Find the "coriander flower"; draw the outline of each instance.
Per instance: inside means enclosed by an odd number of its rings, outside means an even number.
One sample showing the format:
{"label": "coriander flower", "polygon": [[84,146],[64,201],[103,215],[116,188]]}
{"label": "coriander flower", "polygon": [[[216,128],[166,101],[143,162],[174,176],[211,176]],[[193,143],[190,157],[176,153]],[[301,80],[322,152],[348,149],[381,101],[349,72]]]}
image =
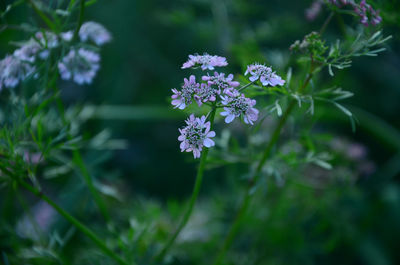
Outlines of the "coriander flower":
{"label": "coriander flower", "polygon": [[236,87],[240,85],[240,83],[236,81],[233,81],[233,74],[229,74],[226,78],[224,73],[220,73],[216,72],[215,71],[214,76],[206,75],[208,76],[203,76],[202,79],[203,81],[207,81],[208,84],[214,86],[223,91],[227,89]]}
{"label": "coriander flower", "polygon": [[40,31],[35,34],[35,37],[38,41],[42,47],[47,48],[54,48],[58,47],[59,43],[57,35],[51,32],[48,31],[44,32]]}
{"label": "coriander flower", "polygon": [[201,66],[202,71],[203,70],[214,70],[214,67],[219,66],[224,66],[228,65],[228,64],[225,57],[215,56],[210,55],[206,53],[202,54],[204,55],[199,55],[197,54],[193,55],[189,55],[189,58],[187,62],[185,62],[181,68],[183,69]]}
{"label": "coriander flower", "polygon": [[98,23],[97,22],[89,21],[90,22],[85,22],[81,27],[79,31],[79,36],[81,40],[81,41],[85,42],[89,40],[93,41],[96,45],[100,46],[111,41],[112,37],[110,33],[105,27]]}
{"label": "coriander flower", "polygon": [[65,55],[62,59],[58,64],[59,71],[62,79],[67,80],[73,79],[73,81],[80,85],[85,84],[85,83],[90,84],[95,76],[97,72],[100,67],[99,63],[100,57],[97,53],[81,48],[78,50],[72,49],[66,56]]}
{"label": "coriander flower", "polygon": [[192,113],[189,118],[185,121],[187,125],[183,128],[178,130],[181,134],[177,139],[181,141],[180,148],[182,153],[184,151],[189,152],[193,152],[194,158],[199,158],[202,150],[204,146],[209,148],[215,145],[214,141],[209,138],[215,137],[215,132],[210,130],[210,121],[206,122],[206,117],[202,116],[201,118],[195,117]]}
{"label": "coriander flower", "polygon": [[225,96],[221,96],[222,100],[222,104],[225,106],[224,111],[220,113],[222,117],[225,116],[225,122],[230,123],[237,117],[243,116],[244,123],[253,125],[256,120],[258,119],[258,115],[259,111],[257,109],[253,108],[256,104],[256,100],[247,98],[242,94],[235,90],[230,90],[231,93]]}
{"label": "coriander flower", "polygon": [[32,63],[36,60],[36,57],[40,50],[42,49],[39,43],[33,39],[31,39],[25,43],[18,49],[14,51],[13,55],[20,60],[25,61]]}
{"label": "coriander flower", "polygon": [[216,99],[217,95],[221,94],[220,93],[220,90],[214,88],[208,84],[202,83],[200,87],[200,89],[199,87],[194,95],[194,98],[199,106],[206,102],[214,102]]}
{"label": "coriander flower", "polygon": [[62,40],[67,41],[65,42],[70,42],[73,38],[73,31],[65,31],[67,32],[62,32],[60,35]]}
{"label": "coriander flower", "polygon": [[199,89],[200,85],[199,83],[196,83],[195,77],[196,76],[192,75],[188,78],[190,79],[184,78],[184,83],[181,90],[179,91],[176,89],[172,89],[173,94],[174,93],[171,97],[173,99],[171,103],[173,105],[177,108],[181,109],[181,110],[185,109],[186,106],[191,104],[192,102],[192,98],[195,92]]}
{"label": "coriander flower", "polygon": [[281,77],[275,74],[270,67],[256,63],[251,65],[247,66],[247,71],[246,69],[245,75],[250,74],[249,80],[253,82],[254,82],[259,79],[263,86],[269,86],[267,85],[274,86],[278,85],[282,86],[285,82]]}
{"label": "coriander flower", "polygon": [[29,64],[12,55],[7,55],[4,59],[0,61],[0,91],[4,85],[6,87],[11,88],[15,87],[21,82],[34,72],[35,68]]}
{"label": "coriander flower", "polygon": [[39,58],[43,59],[47,59],[48,55],[49,57],[50,49],[52,49],[58,47],[59,43],[59,41],[57,35],[51,32],[45,31],[47,32],[38,32],[35,34],[35,38],[43,49],[39,54]]}

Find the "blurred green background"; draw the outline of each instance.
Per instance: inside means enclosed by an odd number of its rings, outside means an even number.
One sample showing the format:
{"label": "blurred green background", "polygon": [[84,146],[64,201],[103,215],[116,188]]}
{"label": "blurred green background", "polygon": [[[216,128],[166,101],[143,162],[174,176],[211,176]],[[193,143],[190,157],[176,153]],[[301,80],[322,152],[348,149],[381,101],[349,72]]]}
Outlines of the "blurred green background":
{"label": "blurred green background", "polygon": [[[113,137],[127,140],[127,148],[119,151],[89,151],[85,153],[86,160],[99,181],[112,184],[123,194],[124,207],[115,216],[122,224],[124,216],[147,213],[141,220],[145,221],[154,217],[170,220],[163,212],[166,208],[176,221],[186,199],[191,193],[197,163],[188,154],[180,153],[177,128],[183,125],[186,115],[170,107],[171,88],[177,87],[190,72],[179,69],[189,54],[206,52],[227,57],[231,73],[243,73],[245,65],[254,61],[267,62],[283,74],[290,59],[289,47],[294,41],[319,28],[328,14],[325,8],[314,22],[306,20],[304,13],[313,1],[209,0],[174,0],[166,1],[102,0],[86,9],[85,21],[93,20],[101,23],[112,32],[113,41],[102,49],[102,68],[91,86],[77,86],[71,83],[61,83],[63,98],[67,104],[103,106],[84,126],[85,135],[89,137],[106,128],[111,128]],[[272,180],[267,192],[255,202],[228,260],[229,264],[356,264],[387,265],[400,263],[400,188],[399,184],[400,160],[400,6],[399,1],[368,1],[382,11],[384,35],[394,35],[385,52],[376,58],[356,58],[352,68],[337,72],[334,81],[324,72],[323,79],[355,93],[354,97],[346,101],[346,106],[353,110],[359,122],[355,134],[343,113],[327,108],[316,109],[314,131],[335,135],[339,142],[333,142],[333,147],[343,144],[347,148],[361,148],[366,169],[357,169],[352,182],[329,181],[322,189],[302,185],[286,176],[284,186]],[[197,212],[205,211],[211,216],[198,232],[194,227],[194,236],[186,241],[182,238],[176,255],[181,258],[171,261],[176,264],[208,264],[204,252],[213,251],[230,223],[242,194],[240,174],[244,170],[238,164],[207,170]],[[73,202],[82,187],[65,191],[74,186],[63,177],[48,184],[55,196],[60,188],[66,195],[59,200],[70,209],[74,209]],[[27,37],[22,32],[7,30],[0,33],[0,53],[2,57],[13,49],[7,41]],[[12,226],[20,217],[18,207],[6,200],[6,196],[0,195],[3,209],[8,209],[2,222]],[[34,15],[27,8],[18,8],[7,16],[8,21],[17,24]],[[324,38],[333,42],[341,32],[342,19],[334,17]],[[97,223],[95,209],[75,210],[78,217],[93,225]],[[340,159],[333,167],[334,175],[341,175]],[[357,21],[343,16],[345,24],[357,27]],[[154,215],[143,200],[155,201]],[[3,235],[0,248],[8,249],[10,244]],[[63,253],[73,253],[75,246],[71,242]],[[349,159],[347,167],[357,167],[359,162]],[[328,175],[332,173],[316,171],[316,175]],[[65,223],[56,229],[66,231]],[[0,5],[3,10],[7,3],[3,0]],[[117,206],[120,202],[112,201],[108,204]],[[208,232],[212,236],[202,239]],[[105,162],[97,168],[98,161]],[[74,240],[82,240],[76,234]]]}

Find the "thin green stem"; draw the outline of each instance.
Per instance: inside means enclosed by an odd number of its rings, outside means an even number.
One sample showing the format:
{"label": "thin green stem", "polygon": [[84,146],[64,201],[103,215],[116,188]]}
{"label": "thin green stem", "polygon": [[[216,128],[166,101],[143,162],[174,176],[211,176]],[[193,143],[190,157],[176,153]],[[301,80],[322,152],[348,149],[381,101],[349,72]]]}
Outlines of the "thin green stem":
{"label": "thin green stem", "polygon": [[121,265],[128,265],[128,263],[122,259],[115,253],[109,248],[105,245],[104,240],[101,239],[93,232],[87,227],[59,206],[52,200],[40,191],[34,187],[27,183],[22,180],[18,180],[18,183],[27,190],[39,198],[45,201],[67,220],[79,230],[92,240],[102,251],[105,254],[116,261]]}
{"label": "thin green stem", "polygon": [[33,9],[38,15],[45,23],[50,29],[57,33],[58,31],[56,25],[40,10],[36,5],[33,0],[27,0],[32,7]]}
{"label": "thin green stem", "polygon": [[[235,237],[239,229],[249,205],[252,197],[251,195],[251,191],[254,186],[257,182],[261,174],[260,174],[265,163],[270,156],[272,148],[274,147],[279,138],[281,131],[294,108],[296,104],[296,100],[292,99],[289,104],[286,110],[282,116],[279,122],[275,128],[269,141],[257,166],[252,178],[250,178],[249,183],[246,188],[244,198],[232,225],[226,237],[220,250],[214,263],[216,265],[220,264],[224,258],[225,254],[229,248],[232,244]],[[302,92],[306,88],[310,81],[312,77],[312,71],[306,79],[303,84],[298,90],[298,92]]]}
{"label": "thin green stem", "polygon": [[327,18],[322,26],[319,31],[319,34],[322,35],[325,31],[327,27],[334,15],[334,12],[333,11],[329,14],[328,18]]}
{"label": "thin green stem", "polygon": [[77,25],[75,29],[73,38],[76,39],[77,39],[79,32],[80,29],[83,22],[84,13],[85,7],[85,0],[81,0],[80,3],[78,19],[78,21]]}
{"label": "thin green stem", "polygon": [[[199,167],[197,173],[196,179],[192,194],[190,199],[189,204],[180,222],[175,231],[171,236],[164,247],[154,259],[157,261],[161,261],[164,257],[173,244],[183,228],[185,227],[193,211],[194,206],[197,200],[201,186],[205,167],[208,154],[209,150],[208,148],[204,148],[201,155]],[[210,130],[212,130],[216,111],[216,109],[214,105],[211,111],[209,120],[211,125],[210,126]]]}
{"label": "thin green stem", "polygon": [[238,91],[241,91],[250,86],[254,84],[257,80],[256,80],[254,81],[253,81],[239,88],[238,87]]}

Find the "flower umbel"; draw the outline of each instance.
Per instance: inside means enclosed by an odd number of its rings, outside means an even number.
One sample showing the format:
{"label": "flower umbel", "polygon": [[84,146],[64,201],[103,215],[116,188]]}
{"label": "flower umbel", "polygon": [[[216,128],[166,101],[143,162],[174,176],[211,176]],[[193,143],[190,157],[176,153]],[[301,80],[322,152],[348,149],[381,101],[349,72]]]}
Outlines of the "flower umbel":
{"label": "flower umbel", "polygon": [[219,67],[228,65],[228,64],[225,57],[215,56],[210,55],[206,53],[202,55],[194,54],[196,55],[189,55],[189,60],[183,64],[182,69],[196,67],[200,66],[202,70],[214,70],[214,67]]}
{"label": "flower umbel", "polygon": [[170,97],[174,100],[170,103],[176,107],[174,108],[178,108],[182,110],[187,106],[191,104],[194,93],[196,93],[201,84],[197,83],[196,82],[195,77],[196,76],[192,75],[188,78],[190,79],[184,78],[184,85],[183,85],[181,90],[180,91],[176,89],[172,89],[173,95]]}
{"label": "flower umbel", "polygon": [[89,40],[94,42],[96,45],[100,46],[111,41],[112,37],[110,33],[105,27],[98,23],[97,22],[89,21],[90,22],[83,23],[79,31],[79,36],[81,40],[81,41],[85,42]]}
{"label": "flower umbel", "polygon": [[215,137],[215,132],[210,130],[210,121],[206,122],[206,118],[207,117],[203,116],[199,118],[191,114],[189,118],[185,121],[187,125],[183,128],[178,131],[182,134],[178,138],[179,141],[181,141],[180,147],[182,152],[184,151],[189,152],[193,152],[194,158],[199,158],[202,150],[204,146],[207,147],[211,147],[215,145],[214,141],[209,138]]}
{"label": "flower umbel", "polygon": [[258,115],[259,111],[257,109],[253,108],[256,104],[256,100],[244,97],[244,94],[241,94],[237,91],[231,91],[230,95],[220,97],[223,99],[222,104],[225,105],[224,111],[220,113],[223,116],[225,116],[225,122],[230,123],[237,117],[243,116],[244,123],[253,125],[256,120],[258,119]]}
{"label": "flower umbel", "polygon": [[236,81],[233,81],[233,74],[229,74],[226,78],[224,73],[220,73],[216,72],[215,71],[214,76],[207,75],[202,77],[202,80],[205,81],[210,85],[215,86],[220,90],[224,91],[225,89],[232,88],[236,87],[240,85],[240,83]]}
{"label": "flower umbel", "polygon": [[7,55],[4,59],[0,61],[0,90],[2,89],[3,85],[8,88],[12,88],[16,86],[34,72],[35,68],[28,63],[22,61],[16,57],[11,55]]}
{"label": "flower umbel", "polygon": [[59,71],[62,79],[67,80],[73,79],[73,81],[80,85],[85,84],[85,83],[90,84],[95,76],[97,72],[100,67],[99,62],[101,57],[96,53],[82,48],[78,50],[72,49],[58,64]]}
{"label": "flower umbel", "polygon": [[256,63],[251,65],[247,66],[247,71],[246,69],[245,75],[250,74],[249,80],[253,82],[254,82],[259,79],[263,86],[274,86],[278,85],[281,86],[286,82],[281,77],[275,74],[270,67]]}

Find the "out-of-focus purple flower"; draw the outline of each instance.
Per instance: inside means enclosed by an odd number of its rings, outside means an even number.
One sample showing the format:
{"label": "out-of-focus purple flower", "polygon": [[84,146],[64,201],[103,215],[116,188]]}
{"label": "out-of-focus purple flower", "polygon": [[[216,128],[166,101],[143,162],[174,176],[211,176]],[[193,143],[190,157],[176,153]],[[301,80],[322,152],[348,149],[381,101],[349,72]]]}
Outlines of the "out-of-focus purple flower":
{"label": "out-of-focus purple flower", "polygon": [[173,89],[172,88],[173,95],[171,96],[173,100],[172,100],[171,104],[175,106],[175,108],[184,109],[184,108],[192,103],[192,98],[194,94],[199,89],[200,85],[199,83],[196,83],[195,77],[196,76],[192,75],[188,78],[190,79],[184,78],[184,83],[181,90]]}
{"label": "out-of-focus purple flower", "polygon": [[90,84],[95,76],[97,72],[100,67],[99,63],[100,61],[100,55],[92,51],[87,50],[81,47],[79,50],[72,49],[58,64],[59,71],[62,79],[65,80],[69,80],[71,79],[75,82],[80,85],[85,84],[85,83]]}
{"label": "out-of-focus purple flower", "polygon": [[31,39],[22,45],[19,49],[15,50],[13,54],[14,56],[22,61],[27,61],[31,63],[33,63],[36,59],[36,57],[40,50],[42,49],[39,43],[33,39]]}
{"label": "out-of-focus purple flower", "polygon": [[194,158],[199,158],[202,150],[204,146],[209,148],[215,145],[214,141],[210,138],[215,137],[215,132],[210,130],[210,121],[206,122],[206,117],[202,116],[201,118],[195,117],[192,113],[189,118],[185,121],[187,125],[183,128],[178,130],[181,134],[177,139],[181,141],[180,148],[182,153],[184,151],[189,152],[193,152]]}
{"label": "out-of-focus purple flower", "polygon": [[360,160],[364,159],[367,155],[367,150],[365,146],[361,144],[355,143],[349,143],[351,144],[347,147],[346,154],[350,159],[356,160]]}
{"label": "out-of-focus purple flower", "polygon": [[240,83],[236,81],[233,81],[233,74],[229,74],[226,78],[224,73],[221,73],[215,72],[213,76],[207,75],[202,77],[203,82],[204,81],[207,81],[208,84],[212,86],[216,86],[219,90],[223,91],[230,88],[234,88],[240,85]]}
{"label": "out-of-focus purple flower", "polygon": [[278,85],[282,86],[285,82],[281,77],[275,74],[270,67],[256,63],[251,65],[247,66],[247,71],[246,69],[245,75],[250,74],[249,80],[253,82],[254,82],[259,79],[263,86],[269,86],[267,85],[274,86]]}
{"label": "out-of-focus purple flower", "polygon": [[[16,227],[16,231],[18,235],[24,238],[30,238],[34,240],[38,240],[41,234],[47,234],[51,226],[54,222],[56,217],[56,213],[54,209],[50,205],[45,202],[40,202],[34,206],[32,210],[33,220],[30,216],[26,214],[23,218],[19,220]],[[40,228],[39,232],[36,228]]]}
{"label": "out-of-focus purple flower", "polygon": [[27,150],[25,150],[23,155],[25,162],[35,165],[40,163],[42,160],[42,153],[38,152],[34,153],[32,153]]}
{"label": "out-of-focus purple flower", "polygon": [[315,20],[315,19],[319,14],[322,8],[322,3],[324,3],[320,0],[317,0],[313,2],[310,7],[305,10],[305,15],[307,20],[311,21]]}
{"label": "out-of-focus purple flower", "polygon": [[7,55],[4,59],[0,61],[0,91],[3,86],[10,88],[16,87],[18,84],[24,80],[35,71],[35,68],[28,63],[23,61],[16,57],[11,55]]}
{"label": "out-of-focus purple flower", "polygon": [[111,41],[112,37],[110,33],[105,27],[98,23],[96,22],[91,21],[83,23],[79,31],[79,36],[81,40],[81,41],[85,42],[89,40],[93,41],[96,45],[100,46]]}
{"label": "out-of-focus purple flower", "polygon": [[199,55],[197,54],[193,55],[189,55],[189,58],[187,62],[185,62],[181,68],[184,69],[189,68],[196,67],[200,66],[202,70],[214,70],[214,67],[219,67],[228,65],[228,64],[225,57],[216,56],[216,55],[213,56],[206,53],[202,54],[204,55]]}
{"label": "out-of-focus purple flower", "polygon": [[361,0],[359,4],[355,3],[354,1],[346,0],[328,0],[329,3],[335,5],[339,7],[348,6],[352,7],[354,11],[360,18],[360,23],[364,25],[365,26],[369,26],[369,22],[373,25],[375,25],[379,24],[382,20],[382,19],[379,15],[379,11],[374,10],[371,5],[366,2],[366,0]]}
{"label": "out-of-focus purple flower", "polygon": [[259,111],[253,107],[256,105],[256,100],[247,98],[242,94],[235,90],[231,90],[229,95],[221,96],[222,100],[222,104],[225,106],[224,111],[220,113],[223,116],[225,116],[225,122],[230,123],[237,117],[243,116],[244,123],[253,125],[256,120],[258,119],[258,115]]}
{"label": "out-of-focus purple flower", "polygon": [[219,89],[216,89],[208,84],[202,83],[194,95],[194,98],[199,106],[206,102],[214,102],[216,99],[217,95],[221,94]]}

